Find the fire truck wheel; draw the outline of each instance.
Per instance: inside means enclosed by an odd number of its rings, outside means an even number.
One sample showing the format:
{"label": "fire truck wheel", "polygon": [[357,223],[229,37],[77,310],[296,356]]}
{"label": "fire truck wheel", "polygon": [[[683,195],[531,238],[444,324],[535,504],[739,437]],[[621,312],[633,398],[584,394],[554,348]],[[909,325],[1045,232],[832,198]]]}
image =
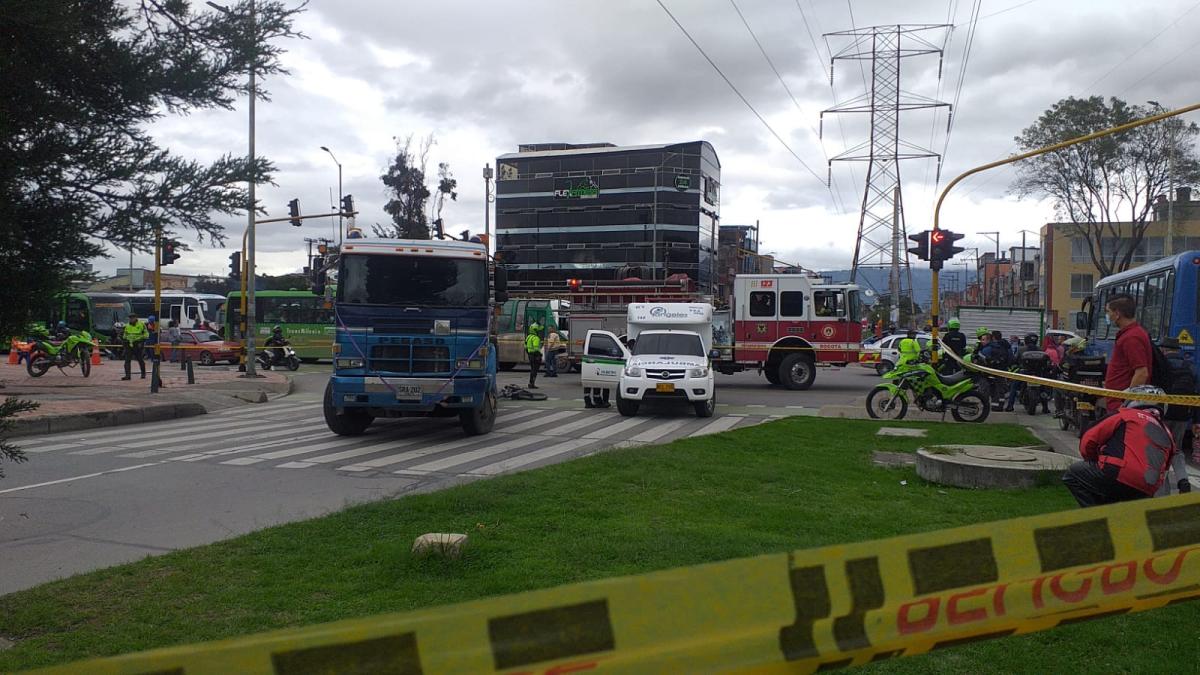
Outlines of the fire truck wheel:
{"label": "fire truck wheel", "polygon": [[788,390],[805,390],[810,388],[815,378],[816,371],[810,356],[803,354],[791,354],[782,361],[779,371],[779,376],[782,383]]}
{"label": "fire truck wheel", "polygon": [[781,383],[779,370],[775,369],[767,368],[763,371],[766,378],[771,385],[780,385]]}

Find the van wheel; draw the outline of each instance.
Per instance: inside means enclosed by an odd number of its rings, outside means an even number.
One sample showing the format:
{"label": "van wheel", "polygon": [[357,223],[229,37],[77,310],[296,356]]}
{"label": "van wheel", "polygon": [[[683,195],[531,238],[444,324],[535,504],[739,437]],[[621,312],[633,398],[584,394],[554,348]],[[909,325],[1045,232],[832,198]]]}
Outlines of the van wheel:
{"label": "van wheel", "polygon": [[713,416],[715,412],[715,393],[706,401],[699,401],[694,403],[695,411],[698,418],[709,418]]}
{"label": "van wheel", "polygon": [[624,399],[618,392],[617,399],[617,407],[618,411],[622,416],[631,417],[636,416],[639,408],[640,402],[635,400]]}
{"label": "van wheel", "polygon": [[363,409],[347,409],[344,414],[339,415],[333,405],[331,384],[327,384],[325,392],[323,408],[324,416],[328,428],[336,434],[342,436],[354,436],[361,435],[373,421],[373,417]]}
{"label": "van wheel", "polygon": [[509,371],[513,370],[516,364],[513,362],[501,362],[497,364],[500,371]]}
{"label": "van wheel", "polygon": [[788,390],[808,390],[815,379],[816,370],[811,357],[805,354],[794,353],[784,358],[780,366],[779,376],[782,383]]}

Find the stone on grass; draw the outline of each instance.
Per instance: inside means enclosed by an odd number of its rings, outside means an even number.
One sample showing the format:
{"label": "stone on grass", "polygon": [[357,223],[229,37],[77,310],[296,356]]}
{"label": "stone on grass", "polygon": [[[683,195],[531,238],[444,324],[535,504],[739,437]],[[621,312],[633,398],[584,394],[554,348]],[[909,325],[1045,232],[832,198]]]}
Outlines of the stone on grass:
{"label": "stone on grass", "polygon": [[462,551],[468,539],[468,535],[453,533],[427,533],[418,537],[413,543],[412,554],[419,557],[436,556],[451,559],[457,559],[461,557]]}
{"label": "stone on grass", "polygon": [[906,437],[925,437],[928,430],[915,428],[905,428],[883,427],[878,430],[876,435],[881,436]]}

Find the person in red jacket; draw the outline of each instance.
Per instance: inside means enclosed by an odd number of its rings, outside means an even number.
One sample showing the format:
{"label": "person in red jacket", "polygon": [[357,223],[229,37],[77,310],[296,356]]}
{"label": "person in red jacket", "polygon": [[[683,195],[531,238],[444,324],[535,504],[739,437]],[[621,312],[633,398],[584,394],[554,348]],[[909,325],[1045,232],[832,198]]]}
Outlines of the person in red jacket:
{"label": "person in red jacket", "polygon": [[[1169,431],[1161,420],[1162,404],[1140,400],[1129,400],[1115,413],[1107,416],[1093,427],[1081,438],[1079,451],[1083,459],[1069,467],[1062,480],[1081,507],[1086,507],[1152,497],[1164,481],[1174,450],[1174,444]],[[1164,394],[1163,390],[1152,385],[1138,385],[1125,391],[1136,394]]]}

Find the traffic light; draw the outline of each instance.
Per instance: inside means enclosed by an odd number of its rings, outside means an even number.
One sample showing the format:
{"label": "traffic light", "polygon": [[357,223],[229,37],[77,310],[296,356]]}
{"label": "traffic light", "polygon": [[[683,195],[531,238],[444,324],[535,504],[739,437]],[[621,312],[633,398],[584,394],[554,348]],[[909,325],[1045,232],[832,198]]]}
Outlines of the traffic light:
{"label": "traffic light", "polygon": [[930,233],[930,263],[937,262],[940,270],[941,262],[952,259],[956,254],[964,251],[963,247],[954,246],[954,242],[964,237],[964,235],[947,230],[935,230]]}
{"label": "traffic light", "polygon": [[354,212],[353,196],[348,194],[343,197],[341,201],[341,209],[344,216],[351,216]]}
{"label": "traffic light", "polygon": [[291,216],[290,224],[295,227],[299,227],[302,225],[299,202],[298,198],[296,199],[292,199],[288,204],[290,218]]}
{"label": "traffic light", "polygon": [[907,237],[918,245],[907,248],[908,253],[915,255],[920,259],[926,261],[930,259],[930,231],[923,231]]}
{"label": "traffic light", "polygon": [[181,256],[176,251],[176,242],[166,239],[162,239],[160,244],[161,254],[161,264],[163,266],[172,264]]}
{"label": "traffic light", "polygon": [[241,276],[241,252],[236,251],[230,254],[230,278],[234,280],[239,280]]}

